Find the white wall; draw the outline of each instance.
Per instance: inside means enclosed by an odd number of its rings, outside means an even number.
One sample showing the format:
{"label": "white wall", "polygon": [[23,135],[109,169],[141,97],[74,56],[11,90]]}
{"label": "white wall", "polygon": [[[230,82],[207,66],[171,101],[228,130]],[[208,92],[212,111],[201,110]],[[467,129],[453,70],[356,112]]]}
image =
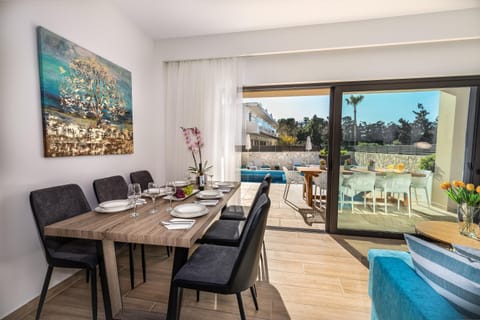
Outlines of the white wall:
{"label": "white wall", "polygon": [[435,76],[476,75],[480,73],[480,8],[448,12],[341,23],[261,31],[246,32],[190,38],[170,39],[156,42],[158,59],[166,61],[200,59],[234,56],[244,56],[246,63],[246,85],[256,85],[282,83],[294,83],[390,79]]}
{"label": "white wall", "polygon": [[[117,174],[126,175],[131,171],[143,168],[149,169],[157,179],[163,180],[163,168],[159,165],[163,148],[163,111],[159,102],[161,98],[155,85],[157,64],[154,58],[154,42],[145,36],[114,7],[103,1],[28,1],[0,2],[0,140],[0,318],[13,311],[39,294],[46,270],[46,263],[28,201],[29,192],[34,189],[66,183],[78,183],[83,189],[91,205],[96,205],[91,182],[96,178]],[[35,28],[38,24],[127,69],[132,72],[134,132],[134,155],[72,157],[64,158],[43,158],[42,128]],[[54,272],[52,284],[57,283],[70,274],[67,270]]]}

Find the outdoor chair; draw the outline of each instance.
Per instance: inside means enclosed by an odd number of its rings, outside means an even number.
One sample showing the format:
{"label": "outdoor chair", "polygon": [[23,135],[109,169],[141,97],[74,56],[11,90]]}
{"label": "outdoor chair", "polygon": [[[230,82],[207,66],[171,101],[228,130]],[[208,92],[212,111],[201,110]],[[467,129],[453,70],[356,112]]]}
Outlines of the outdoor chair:
{"label": "outdoor chair", "polygon": [[430,208],[431,204],[429,194],[429,188],[431,187],[433,174],[432,171],[426,170],[420,170],[419,173],[421,173],[425,175],[424,177],[418,177],[412,176],[412,179],[410,189],[414,189],[415,196],[417,205],[418,205],[418,200],[417,189],[423,189],[425,192],[428,208]]}
{"label": "outdoor chair", "polygon": [[285,176],[286,182],[284,191],[283,196],[284,201],[287,201],[288,195],[290,189],[290,185],[293,184],[304,184],[304,179],[300,172],[296,171],[289,171],[284,165],[283,169]]}
{"label": "outdoor chair", "polygon": [[[317,194],[320,200],[320,209],[322,209],[322,197],[327,195],[327,183],[328,181],[327,172],[321,172],[316,176],[312,177],[312,180],[314,188],[313,194],[314,196],[314,201],[313,206],[315,209],[315,204],[317,196]],[[317,187],[318,189],[318,194],[317,191]]]}
{"label": "outdoor chair", "polygon": [[74,184],[70,184],[32,191],[30,194],[30,203],[45,254],[48,265],[47,271],[40,296],[36,315],[35,319],[40,319],[41,313],[54,267],[67,268],[87,269],[87,274],[91,274],[91,291],[92,319],[97,319],[97,294],[96,267],[98,263],[95,241],[91,240],[65,238],[61,237],[53,237],[45,236],[44,231],[45,226],[91,211],[90,207],[83,192],[79,186]]}
{"label": "outdoor chair", "polygon": [[352,213],[354,209],[354,198],[358,193],[363,193],[364,208],[366,208],[366,193],[371,193],[373,200],[373,211],[375,214],[375,178],[376,174],[373,172],[354,172],[352,175],[344,179],[343,183],[344,191],[343,193],[351,198]]}
{"label": "outdoor chair", "polygon": [[[98,179],[93,182],[94,191],[98,202],[99,203],[112,200],[125,199],[127,198],[128,184],[122,176],[117,175],[109,177]],[[130,279],[131,289],[133,289],[135,285],[135,277],[134,254],[134,246],[132,243],[128,243],[129,251]],[[141,256],[142,266],[143,282],[146,282],[146,272],[145,251],[144,244],[141,244]]]}
{"label": "outdoor chair", "polygon": [[241,292],[249,288],[257,311],[258,307],[254,286],[257,276],[257,271],[270,203],[269,196],[262,194],[251,213],[252,217],[245,230],[246,234],[238,247],[203,244],[197,249],[182,268],[177,272],[172,283],[173,287],[173,305],[176,312],[176,319],[179,319],[182,299],[182,289],[186,288],[222,294],[236,294],[240,315],[242,320],[246,319]]}
{"label": "outdoor chair", "polygon": [[378,179],[375,183],[375,190],[381,191],[384,195],[384,210],[387,214],[387,201],[388,193],[397,194],[397,210],[401,209],[400,208],[400,194],[407,195],[409,217],[411,217],[411,206],[410,187],[412,178],[410,174],[387,173],[382,179]]}

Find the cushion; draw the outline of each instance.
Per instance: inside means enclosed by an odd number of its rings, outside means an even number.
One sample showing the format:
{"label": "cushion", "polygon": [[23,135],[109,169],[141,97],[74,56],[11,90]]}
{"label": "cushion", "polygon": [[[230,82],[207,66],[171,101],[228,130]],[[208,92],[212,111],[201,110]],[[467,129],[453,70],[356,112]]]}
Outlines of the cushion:
{"label": "cushion", "polygon": [[245,221],[235,220],[217,220],[211,225],[203,237],[198,242],[204,243],[217,244],[222,245],[237,246],[239,245],[241,236],[245,225]]}
{"label": "cushion", "polygon": [[480,250],[465,246],[457,245],[458,244],[454,244],[452,245],[456,253],[465,257],[469,259],[471,262],[480,263]]}
{"label": "cushion", "polygon": [[447,300],[461,313],[470,318],[480,318],[480,265],[472,262],[468,259],[460,255],[413,236],[405,234],[405,238],[407,242],[415,269],[418,275],[424,279],[435,291]]}
{"label": "cushion", "polygon": [[230,205],[232,206],[225,207],[225,208],[221,214],[221,215],[220,219],[225,220],[246,220],[250,207],[243,206],[239,205]]}

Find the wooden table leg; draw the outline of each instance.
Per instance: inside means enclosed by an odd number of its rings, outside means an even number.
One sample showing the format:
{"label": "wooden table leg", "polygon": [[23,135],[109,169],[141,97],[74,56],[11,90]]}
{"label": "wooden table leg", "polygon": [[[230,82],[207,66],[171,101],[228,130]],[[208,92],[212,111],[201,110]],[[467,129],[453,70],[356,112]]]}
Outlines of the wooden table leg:
{"label": "wooden table leg", "polygon": [[174,258],[172,269],[169,295],[167,315],[167,319],[171,320],[172,319],[178,319],[181,298],[177,301],[178,297],[176,297],[173,288],[173,280],[176,274],[180,268],[184,265],[188,258],[188,253],[189,249],[181,247],[175,247]]}
{"label": "wooden table leg", "polygon": [[311,208],[313,205],[313,200],[312,181],[312,175],[308,174],[305,174],[305,180],[307,192],[307,203]]}
{"label": "wooden table leg", "polygon": [[[106,277],[106,281],[102,281],[102,289],[104,300],[106,317],[108,319],[112,319],[112,316],[118,315],[123,309],[118,273],[114,242],[111,240],[101,240],[101,248],[103,259],[99,261],[100,267]],[[105,299],[107,299],[108,305],[105,303]],[[97,245],[97,252],[98,250],[98,243]]]}

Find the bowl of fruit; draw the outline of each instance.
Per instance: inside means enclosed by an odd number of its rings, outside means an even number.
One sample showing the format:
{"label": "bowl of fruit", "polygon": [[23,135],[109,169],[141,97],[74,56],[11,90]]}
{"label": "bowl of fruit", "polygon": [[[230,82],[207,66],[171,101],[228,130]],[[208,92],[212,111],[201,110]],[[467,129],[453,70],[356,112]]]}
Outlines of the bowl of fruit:
{"label": "bowl of fruit", "polygon": [[174,198],[179,199],[184,199],[188,197],[193,194],[194,190],[192,185],[189,185],[182,188],[178,188],[176,189],[176,193],[174,194]]}

